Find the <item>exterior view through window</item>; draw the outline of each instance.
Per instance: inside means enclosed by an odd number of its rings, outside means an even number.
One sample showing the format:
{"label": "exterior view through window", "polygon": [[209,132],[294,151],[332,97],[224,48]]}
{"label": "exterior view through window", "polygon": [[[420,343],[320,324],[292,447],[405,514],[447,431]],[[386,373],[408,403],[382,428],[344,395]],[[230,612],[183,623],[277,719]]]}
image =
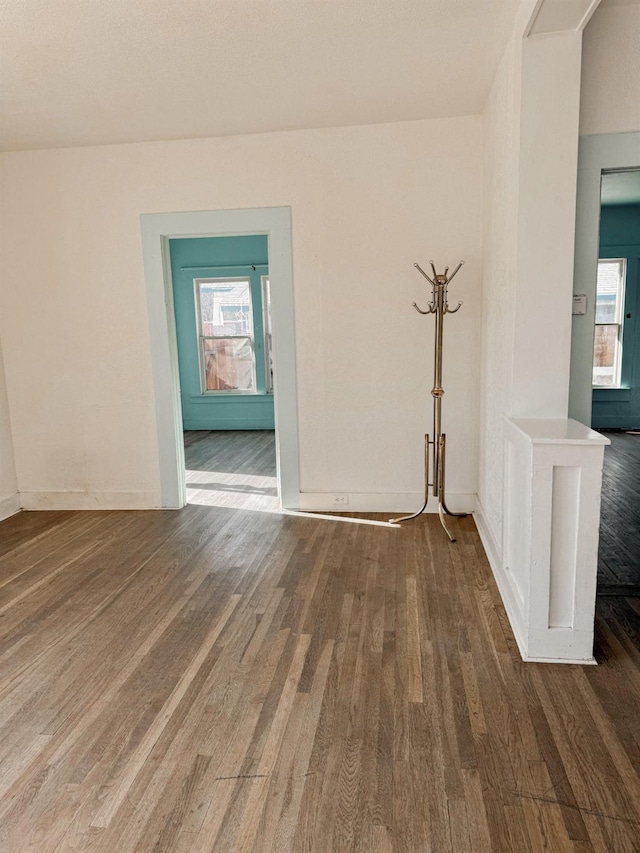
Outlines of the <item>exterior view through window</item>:
{"label": "exterior view through window", "polygon": [[620,387],[622,358],[622,330],[626,266],[625,259],[608,259],[598,261],[595,319],[593,374],[592,385],[600,387]]}
{"label": "exterior view through window", "polygon": [[197,320],[200,348],[201,383],[203,392],[233,391],[248,393],[256,391],[256,381],[253,314],[249,279],[222,280],[218,279],[195,279]]}

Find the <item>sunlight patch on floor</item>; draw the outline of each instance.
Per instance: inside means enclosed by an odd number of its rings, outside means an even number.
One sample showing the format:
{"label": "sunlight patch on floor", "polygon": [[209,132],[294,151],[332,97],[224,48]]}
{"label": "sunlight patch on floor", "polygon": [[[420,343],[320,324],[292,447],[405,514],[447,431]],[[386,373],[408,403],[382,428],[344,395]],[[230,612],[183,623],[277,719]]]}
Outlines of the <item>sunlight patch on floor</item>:
{"label": "sunlight patch on floor", "polygon": [[193,504],[269,512],[280,512],[280,503],[277,492],[277,477],[206,471],[186,470],[187,502]]}
{"label": "sunlight patch on floor", "polygon": [[281,509],[277,489],[277,477],[218,472],[186,470],[187,495],[187,504],[277,514],[305,518],[320,519],[375,526],[381,526],[399,529],[399,525],[392,525],[385,521],[371,519],[355,518],[338,515]]}

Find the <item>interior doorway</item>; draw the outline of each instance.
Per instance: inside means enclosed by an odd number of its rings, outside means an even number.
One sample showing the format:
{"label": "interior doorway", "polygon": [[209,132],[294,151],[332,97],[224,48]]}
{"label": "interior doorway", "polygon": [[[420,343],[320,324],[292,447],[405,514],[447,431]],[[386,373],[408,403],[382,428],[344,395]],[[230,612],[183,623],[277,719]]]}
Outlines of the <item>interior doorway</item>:
{"label": "interior doorway", "polygon": [[[272,335],[268,357],[273,377],[272,395],[276,478],[279,507],[296,510],[299,505],[298,433],[290,208],[257,208],[253,209],[142,215],[141,224],[147,295],[159,454],[161,505],[167,508],[179,508],[187,503],[187,487],[182,396],[171,252],[171,242],[201,238],[234,238],[259,235],[266,240],[268,255],[268,287],[270,302],[269,322]],[[247,349],[234,340],[221,345],[215,341],[243,337],[235,334],[218,334],[200,325],[197,336],[215,342],[202,344],[202,354],[197,354],[200,364],[201,390],[218,391],[221,387],[206,387],[210,384],[247,384],[249,373],[254,384],[251,388],[236,388],[240,393],[259,388],[258,366],[233,367],[225,368],[219,352]],[[202,271],[192,279],[207,292],[207,279],[217,278]],[[266,387],[269,371],[266,352],[262,378]],[[230,319],[229,332],[238,331],[243,321],[241,315],[235,327]],[[218,303],[218,320],[223,319],[224,309]],[[234,423],[227,421],[224,431],[232,431]],[[250,347],[255,349],[255,336]],[[198,395],[205,398],[216,394]],[[208,291],[216,291],[213,284]]]}
{"label": "interior doorway", "polygon": [[268,244],[267,234],[170,239],[169,246],[185,450],[187,502],[202,505],[274,511],[277,501],[276,445],[273,394],[274,376]]}
{"label": "interior doorway", "polygon": [[612,443],[605,450],[598,569],[598,588],[601,595],[640,595],[640,424],[640,169],[606,171],[602,174],[598,255],[596,279],[591,426],[607,435]]}
{"label": "interior doorway", "polygon": [[600,596],[640,596],[640,490],[637,485],[640,472],[640,390],[640,163],[638,157],[640,134],[619,134],[608,137],[587,137],[581,140],[576,243],[570,415],[607,435],[612,444],[605,449],[602,491],[598,572],[598,592]]}

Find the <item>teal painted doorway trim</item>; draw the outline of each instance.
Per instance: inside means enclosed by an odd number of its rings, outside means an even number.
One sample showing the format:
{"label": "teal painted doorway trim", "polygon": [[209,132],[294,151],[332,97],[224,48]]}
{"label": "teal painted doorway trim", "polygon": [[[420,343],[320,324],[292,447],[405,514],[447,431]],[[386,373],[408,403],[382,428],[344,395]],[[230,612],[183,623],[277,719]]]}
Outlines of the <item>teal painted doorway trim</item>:
{"label": "teal painted doorway trim", "polygon": [[[268,240],[266,235],[247,235],[241,236],[176,239],[169,240],[183,421],[185,430],[275,429],[273,395],[268,392],[265,350],[264,321],[262,294],[262,277],[268,275]],[[203,392],[202,387],[195,291],[195,282],[199,279],[246,279],[250,281],[254,336],[254,350],[256,385],[256,392],[244,393],[223,391]]]}

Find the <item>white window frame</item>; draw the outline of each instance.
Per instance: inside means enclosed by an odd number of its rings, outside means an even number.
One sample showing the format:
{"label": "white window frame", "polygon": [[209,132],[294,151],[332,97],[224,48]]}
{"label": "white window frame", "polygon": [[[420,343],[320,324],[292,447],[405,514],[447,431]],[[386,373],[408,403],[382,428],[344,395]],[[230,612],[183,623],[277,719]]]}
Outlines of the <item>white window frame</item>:
{"label": "white window frame", "polygon": [[[196,317],[196,330],[198,341],[198,352],[201,392],[203,396],[257,395],[256,355],[255,350],[255,325],[253,321],[253,305],[251,291],[251,279],[247,276],[240,277],[206,277],[194,278],[194,298]],[[248,287],[249,301],[249,309],[252,320],[252,335],[203,335],[200,289],[201,284],[224,284],[227,283],[246,283]],[[204,340],[225,340],[230,338],[246,340],[250,342],[252,354],[252,390],[235,389],[219,390],[207,390],[206,385],[206,361],[204,347]]]}
{"label": "white window frame", "polygon": [[270,277],[268,273],[260,276],[261,285],[263,333],[264,343],[265,373],[265,378],[266,394],[273,394],[273,377],[271,368],[272,362],[272,347],[273,349],[270,315]]}
{"label": "white window frame", "polygon": [[[627,258],[599,258],[598,263],[598,270],[601,264],[618,264],[619,268],[617,301],[616,299],[617,311],[616,316],[613,322],[603,323],[594,322],[594,327],[601,325],[617,325],[618,329],[616,349],[614,360],[614,383],[610,385],[599,385],[593,384],[593,373],[596,365],[592,365],[592,388],[600,390],[621,388],[623,341],[624,305],[626,292]],[[596,285],[596,305],[595,310],[597,313],[597,282]]]}

